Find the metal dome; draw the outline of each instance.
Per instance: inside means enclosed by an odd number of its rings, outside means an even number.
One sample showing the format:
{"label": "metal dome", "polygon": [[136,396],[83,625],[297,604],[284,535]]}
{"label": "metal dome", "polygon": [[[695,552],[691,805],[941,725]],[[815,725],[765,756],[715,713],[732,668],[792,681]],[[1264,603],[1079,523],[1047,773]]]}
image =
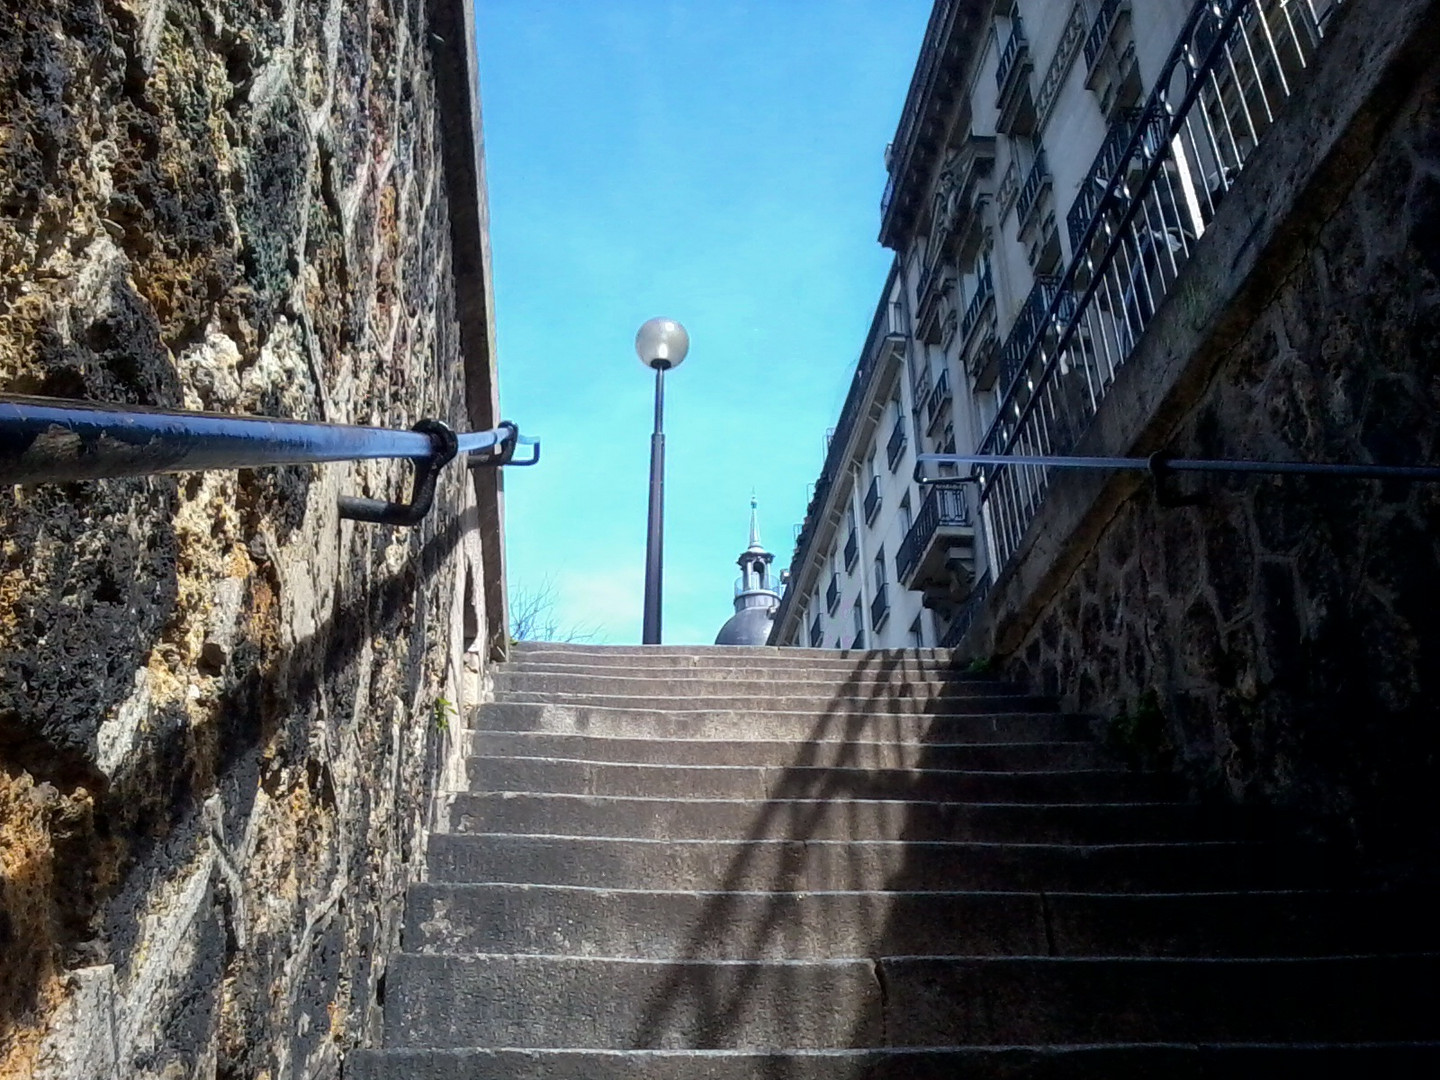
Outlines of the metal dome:
{"label": "metal dome", "polygon": [[747,607],[734,614],[722,627],[715,641],[716,645],[762,646],[767,644],[772,626],[775,609],[772,605],[768,607]]}

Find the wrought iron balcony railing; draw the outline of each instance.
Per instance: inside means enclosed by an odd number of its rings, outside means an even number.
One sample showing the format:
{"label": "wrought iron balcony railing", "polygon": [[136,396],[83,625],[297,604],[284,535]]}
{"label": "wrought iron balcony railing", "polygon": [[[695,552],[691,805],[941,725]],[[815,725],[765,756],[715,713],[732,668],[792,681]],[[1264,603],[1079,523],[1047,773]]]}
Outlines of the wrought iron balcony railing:
{"label": "wrought iron balcony railing", "polygon": [[1012,75],[1016,71],[1020,60],[1028,54],[1028,42],[1024,34],[1021,18],[1017,16],[1012,19],[1011,33],[1000,54],[996,71],[997,90],[1003,98]]}
{"label": "wrought iron balcony railing", "polygon": [[1037,151],[1035,159],[1019,192],[1016,203],[1017,222],[1022,231],[1027,227],[1039,204],[1041,193],[1050,188],[1052,181],[1043,149]]}
{"label": "wrought iron balcony railing", "polygon": [[887,584],[881,583],[877,587],[870,605],[870,614],[871,628],[878,632],[889,613],[888,588]]}
{"label": "wrought iron balcony railing", "polygon": [[[1004,355],[1004,396],[977,453],[990,456],[1065,455],[1082,435],[1226,196],[1280,109],[1313,64],[1327,25],[1308,3],[1289,3],[1277,19],[1273,0],[1195,0],[1141,116],[1083,230],[1078,230],[1071,262],[1039,314],[1018,320]],[[1050,466],[1043,464],[980,464],[977,474],[991,539],[989,573],[999,575],[1013,556],[1049,490]]]}
{"label": "wrought iron balcony railing", "polygon": [[951,402],[952,398],[948,367],[942,369],[925,403],[927,422],[927,429],[933,429],[938,419]]}
{"label": "wrought iron balcony railing", "polygon": [[971,591],[953,617],[941,640],[941,646],[947,648],[957,647],[981,610],[988,595],[990,587],[990,579],[985,577],[976,581]]}
{"label": "wrought iron balcony railing", "polygon": [[881,504],[881,496],[879,486],[879,478],[877,476],[872,478],[864,498],[863,507],[866,523],[872,523]]}
{"label": "wrought iron balcony railing", "polygon": [[905,418],[901,416],[896,419],[886,446],[887,463],[892,472],[896,467],[898,462],[903,454],[906,444]]}
{"label": "wrought iron balcony railing", "polygon": [[977,281],[976,290],[967,307],[959,329],[960,346],[962,351],[966,348],[980,321],[981,316],[987,304],[992,302],[994,297],[993,278],[990,270],[987,266]]}
{"label": "wrought iron balcony railing", "polygon": [[973,524],[966,490],[961,488],[933,487],[927,495],[918,514],[896,554],[896,569],[898,581],[908,586],[913,572],[936,534],[942,527],[968,527]]}
{"label": "wrought iron balcony railing", "polygon": [[853,570],[858,556],[858,535],[856,531],[852,529],[845,545],[843,553],[844,559],[844,564],[847,571]]}
{"label": "wrought iron balcony railing", "polygon": [[1101,6],[1087,35],[1084,45],[1084,55],[1087,71],[1092,70],[1099,58],[1121,12],[1129,9],[1129,0],[1102,0]]}
{"label": "wrought iron balcony railing", "polygon": [[826,598],[827,612],[833,616],[837,611],[840,600],[840,583],[838,574],[832,573],[826,592]]}

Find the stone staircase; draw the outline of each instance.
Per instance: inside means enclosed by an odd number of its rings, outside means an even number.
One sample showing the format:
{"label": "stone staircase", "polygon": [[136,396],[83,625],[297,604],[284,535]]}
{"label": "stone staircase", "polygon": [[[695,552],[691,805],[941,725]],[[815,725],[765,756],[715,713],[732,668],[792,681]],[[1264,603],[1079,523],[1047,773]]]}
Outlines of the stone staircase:
{"label": "stone staircase", "polygon": [[1345,876],[1297,843],[1278,843],[1242,817],[1192,805],[1169,777],[1129,772],[1109,759],[1084,720],[1009,685],[959,676],[942,650],[845,653],[809,650],[529,646],[495,670],[495,700],[473,716],[468,790],[447,796],[448,830],[430,836],[427,879],[409,890],[402,953],[390,959],[383,1004],[385,1048],[351,1053],[344,1073],[351,1080],[785,1080],[992,1078],[1440,1076],[1435,916],[1429,905],[1403,894],[1343,887]]}

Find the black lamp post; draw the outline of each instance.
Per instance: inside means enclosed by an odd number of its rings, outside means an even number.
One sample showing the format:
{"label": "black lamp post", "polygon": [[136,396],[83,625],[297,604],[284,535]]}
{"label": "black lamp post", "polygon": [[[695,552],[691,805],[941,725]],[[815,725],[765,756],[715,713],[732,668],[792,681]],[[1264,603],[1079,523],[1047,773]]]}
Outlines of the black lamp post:
{"label": "black lamp post", "polygon": [[644,607],[642,644],[660,644],[663,558],[664,439],[663,428],[664,373],[679,366],[688,352],[689,341],[687,332],[679,322],[665,318],[654,318],[643,324],[636,336],[636,350],[642,362],[655,371],[655,409],[651,448]]}

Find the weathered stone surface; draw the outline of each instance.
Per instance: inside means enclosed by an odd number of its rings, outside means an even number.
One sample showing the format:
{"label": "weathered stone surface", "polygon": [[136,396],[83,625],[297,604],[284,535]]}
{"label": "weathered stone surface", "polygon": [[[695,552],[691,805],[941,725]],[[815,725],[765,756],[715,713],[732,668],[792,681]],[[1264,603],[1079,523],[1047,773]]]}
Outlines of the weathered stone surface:
{"label": "weathered stone surface", "polygon": [[[341,491],[392,499],[409,487],[401,466],[372,463],[81,483],[0,492],[0,1076],[74,1076],[106,1064],[122,1076],[333,1077],[345,1048],[368,1040],[378,1019],[377,987],[400,928],[396,899],[409,875],[437,754],[447,752],[433,719],[437,697],[458,701],[460,588],[465,563],[480,564],[471,484],[458,468],[444,476],[435,515],[413,532],[340,523],[334,506]],[[396,1],[78,0],[7,7],[0,30],[0,392],[406,427],[425,415],[468,427],[450,212],[426,5]]]}

